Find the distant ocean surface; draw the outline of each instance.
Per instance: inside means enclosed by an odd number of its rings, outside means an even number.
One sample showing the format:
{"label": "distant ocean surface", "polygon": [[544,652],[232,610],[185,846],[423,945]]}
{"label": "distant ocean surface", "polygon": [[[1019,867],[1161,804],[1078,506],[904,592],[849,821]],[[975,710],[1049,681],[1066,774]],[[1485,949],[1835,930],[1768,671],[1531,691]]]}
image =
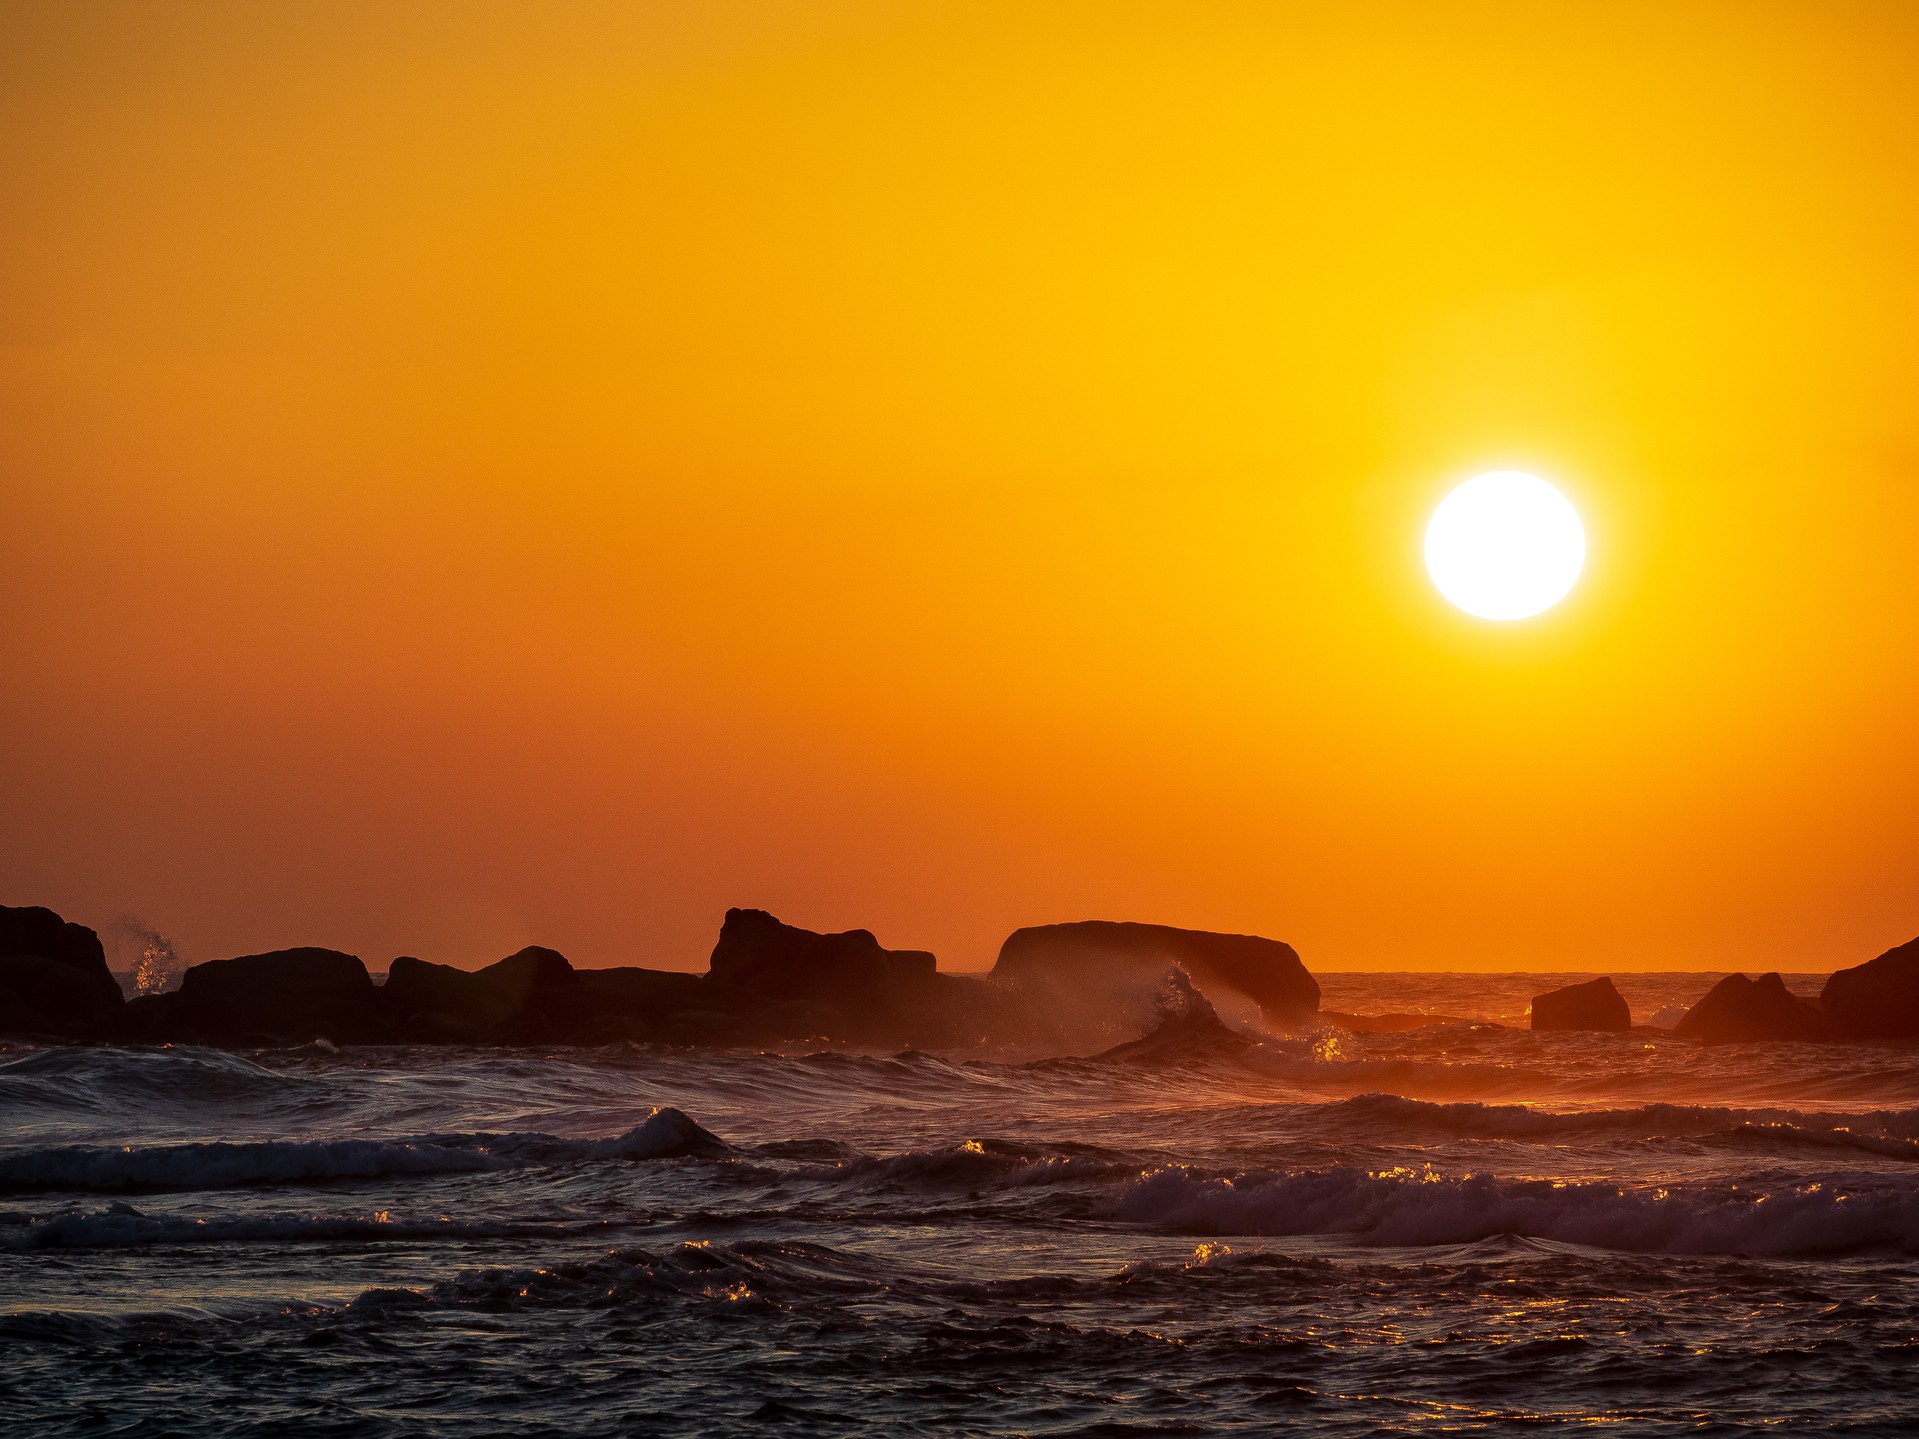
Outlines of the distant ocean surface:
{"label": "distant ocean surface", "polygon": [[[1535,1036],[1521,1026],[1530,995],[1584,975],[1320,974],[1327,1010],[1457,1015],[1457,1021],[1390,1035],[1324,1029],[1234,1053],[1198,1046],[1127,1058],[586,1050],[0,1048],[0,1432],[25,1435],[1125,1435],[1467,1433],[1525,1424],[1600,1425],[1631,1434],[1913,1433],[1919,1426],[1919,1045],[1699,1045],[1661,1033]],[[1714,974],[1619,975],[1638,1020],[1699,998]]]}

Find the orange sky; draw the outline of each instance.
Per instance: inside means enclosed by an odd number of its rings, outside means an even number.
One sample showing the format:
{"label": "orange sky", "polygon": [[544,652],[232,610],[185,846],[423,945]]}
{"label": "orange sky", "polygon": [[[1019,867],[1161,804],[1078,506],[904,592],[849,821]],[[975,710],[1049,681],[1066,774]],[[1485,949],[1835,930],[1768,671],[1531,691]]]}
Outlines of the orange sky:
{"label": "orange sky", "polygon": [[[64,1],[0,9],[0,903],[46,903],[102,929],[137,914],[199,959],[299,942],[475,964],[537,939],[590,964],[701,965],[729,903],[982,966],[1016,924],[1105,916],[1263,933],[1293,941],[1313,968],[1832,968],[1919,932],[1919,10],[1904,4],[1089,6],[834,4],[100,6]],[[1423,522],[1451,483],[1503,466],[1554,478],[1585,515],[1592,557],[1572,598],[1536,621],[1494,626],[1449,609],[1420,566]]]}

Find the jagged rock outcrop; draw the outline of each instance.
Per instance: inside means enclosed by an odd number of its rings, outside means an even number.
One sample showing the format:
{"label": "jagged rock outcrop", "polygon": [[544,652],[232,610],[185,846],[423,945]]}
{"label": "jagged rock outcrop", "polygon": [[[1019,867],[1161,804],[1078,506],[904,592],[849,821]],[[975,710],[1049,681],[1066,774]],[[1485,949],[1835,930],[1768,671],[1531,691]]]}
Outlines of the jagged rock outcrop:
{"label": "jagged rock outcrop", "polygon": [[957,993],[952,977],[938,975],[935,957],[930,952],[885,950],[869,930],[821,934],[784,923],[763,910],[730,908],[710,960],[706,983],[748,995],[757,1008],[756,1027],[784,1038],[816,1035],[874,1044],[943,1042],[943,1027]]}
{"label": "jagged rock outcrop", "polygon": [[1820,1040],[1834,1037],[1832,1026],[1817,1004],[1789,993],[1779,974],[1773,971],[1754,981],[1741,974],[1730,975],[1718,982],[1675,1026],[1674,1032],[1709,1043],[1753,1042],[1777,1040]]}
{"label": "jagged rock outcrop", "polygon": [[1532,1004],[1531,1028],[1536,1031],[1569,1031],[1622,1032],[1631,1029],[1631,1011],[1609,977],[1601,977],[1588,982],[1562,987],[1534,997]]}
{"label": "jagged rock outcrop", "polygon": [[848,989],[910,985],[929,979],[936,973],[936,957],[927,951],[892,951],[881,947],[872,932],[863,929],[837,933],[818,933],[787,924],[763,910],[729,908],[709,963],[709,978],[785,997],[843,996]]}
{"label": "jagged rock outcrop", "polygon": [[1177,965],[1216,1003],[1230,992],[1255,1003],[1267,1024],[1289,1028],[1311,1020],[1319,1008],[1320,988],[1289,944],[1263,937],[1189,930],[1163,925],[1107,921],[1083,921],[1021,928],[1004,942],[991,975],[994,980],[1017,987],[1050,989],[1055,995],[1095,997],[1116,981],[1157,983],[1169,968]]}
{"label": "jagged rock outcrop", "polygon": [[101,940],[93,929],[67,921],[47,907],[0,907],[0,1031],[41,1032],[84,1038],[110,1037],[121,1026],[125,999],[108,969]]}
{"label": "jagged rock outcrop", "polygon": [[1919,938],[1865,963],[1833,973],[1828,979],[1821,993],[1821,1006],[1835,1030],[1847,1038],[1874,1039],[1919,1039]]}

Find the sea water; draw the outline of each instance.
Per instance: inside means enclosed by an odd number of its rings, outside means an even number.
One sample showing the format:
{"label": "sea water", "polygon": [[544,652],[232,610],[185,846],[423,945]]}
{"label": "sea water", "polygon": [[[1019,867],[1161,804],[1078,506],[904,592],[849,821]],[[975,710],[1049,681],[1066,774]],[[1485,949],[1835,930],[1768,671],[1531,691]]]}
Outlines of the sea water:
{"label": "sea water", "polygon": [[[1127,1058],[608,1049],[308,1048],[278,1051],[20,1046],[0,1050],[0,1430],[37,1435],[1265,1434],[1452,1433],[1541,1424],[1603,1424],[1631,1434],[1900,1433],[1919,1427],[1919,1046],[1768,1044],[1706,1048],[1662,1032],[1534,1035],[1521,1027],[1528,995],[1578,976],[1325,975],[1327,1009],[1455,1016],[1405,1033],[1313,1032]],[[1714,975],[1622,977],[1638,1018],[1698,998]]]}

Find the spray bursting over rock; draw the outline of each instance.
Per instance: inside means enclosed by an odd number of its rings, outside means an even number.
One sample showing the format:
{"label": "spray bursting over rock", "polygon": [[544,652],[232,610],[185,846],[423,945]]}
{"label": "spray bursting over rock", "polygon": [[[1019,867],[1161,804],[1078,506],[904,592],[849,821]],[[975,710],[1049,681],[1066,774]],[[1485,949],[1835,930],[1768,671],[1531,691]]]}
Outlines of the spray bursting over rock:
{"label": "spray bursting over rock", "polygon": [[172,942],[154,929],[131,917],[122,917],[121,927],[140,948],[140,955],[134,970],[135,994],[141,996],[158,994],[176,986],[186,967]]}

